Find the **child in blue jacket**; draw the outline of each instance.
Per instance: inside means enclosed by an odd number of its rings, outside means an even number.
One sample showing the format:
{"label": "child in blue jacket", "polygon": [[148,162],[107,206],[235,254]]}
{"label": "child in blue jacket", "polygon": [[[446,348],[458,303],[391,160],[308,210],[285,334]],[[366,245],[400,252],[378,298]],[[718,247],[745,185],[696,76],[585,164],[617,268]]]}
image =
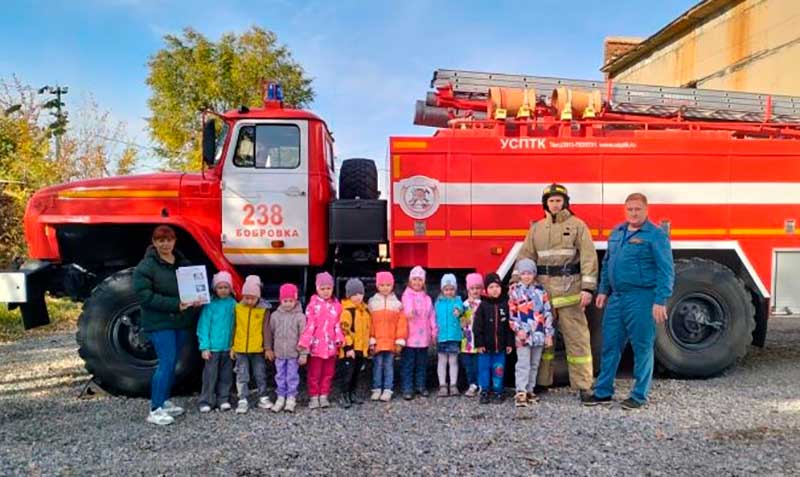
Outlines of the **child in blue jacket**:
{"label": "child in blue jacket", "polygon": [[232,278],[229,272],[221,271],[214,275],[212,279],[212,287],[215,295],[211,302],[203,307],[197,328],[199,347],[202,357],[205,362],[202,378],[202,388],[199,400],[200,413],[209,413],[216,403],[222,411],[230,410],[229,395],[233,379],[232,364],[229,353],[231,347],[235,300],[232,295]]}
{"label": "child in blue jacket", "polygon": [[[457,396],[459,393],[456,385],[458,374],[458,357],[463,336],[460,317],[464,312],[463,301],[456,295],[457,287],[456,277],[452,274],[445,274],[441,280],[441,292],[435,304],[436,328],[438,358],[437,369],[440,389],[439,387],[438,397]],[[449,395],[447,375],[449,367]]]}

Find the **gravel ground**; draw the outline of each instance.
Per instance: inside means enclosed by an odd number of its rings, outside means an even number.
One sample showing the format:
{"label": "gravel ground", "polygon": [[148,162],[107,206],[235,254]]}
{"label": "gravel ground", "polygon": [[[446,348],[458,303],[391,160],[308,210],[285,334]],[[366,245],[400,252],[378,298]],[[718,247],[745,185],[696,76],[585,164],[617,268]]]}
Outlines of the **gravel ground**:
{"label": "gravel ground", "polygon": [[[752,349],[745,361],[724,376],[704,381],[656,380],[648,409],[626,413],[616,404],[609,408],[583,408],[565,388],[548,393],[536,408],[517,410],[512,404],[479,406],[476,401],[464,398],[396,400],[388,404],[369,403],[349,411],[337,408],[313,412],[302,406],[295,415],[256,410],[242,416],[226,413],[198,414],[193,397],[175,399],[190,411],[174,425],[162,429],[144,422],[147,400],[102,397],[84,400],[76,398],[87,377],[77,354],[73,334],[61,334],[0,345],[0,475],[122,474],[129,475],[319,475],[364,474],[653,475],[800,475],[800,387],[800,320],[780,319],[772,321],[766,349]],[[632,382],[620,378],[617,397],[623,399]]]}

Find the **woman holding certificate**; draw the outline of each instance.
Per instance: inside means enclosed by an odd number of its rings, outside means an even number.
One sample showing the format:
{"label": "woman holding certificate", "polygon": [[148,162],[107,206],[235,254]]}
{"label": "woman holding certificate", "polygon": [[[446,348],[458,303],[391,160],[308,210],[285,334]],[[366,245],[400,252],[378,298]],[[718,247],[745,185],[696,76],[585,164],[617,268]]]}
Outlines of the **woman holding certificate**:
{"label": "woman holding certificate", "polygon": [[168,225],[158,225],[152,233],[152,243],[147,249],[144,257],[134,270],[133,278],[135,291],[141,306],[141,330],[147,334],[156,352],[158,364],[151,381],[151,406],[147,421],[159,425],[171,424],[176,416],[183,414],[184,410],[169,401],[170,392],[175,379],[175,368],[181,349],[189,336],[194,322],[195,313],[200,303],[182,303],[179,296],[176,272],[178,267],[191,265],[185,257],[175,248],[176,240],[175,231]]}

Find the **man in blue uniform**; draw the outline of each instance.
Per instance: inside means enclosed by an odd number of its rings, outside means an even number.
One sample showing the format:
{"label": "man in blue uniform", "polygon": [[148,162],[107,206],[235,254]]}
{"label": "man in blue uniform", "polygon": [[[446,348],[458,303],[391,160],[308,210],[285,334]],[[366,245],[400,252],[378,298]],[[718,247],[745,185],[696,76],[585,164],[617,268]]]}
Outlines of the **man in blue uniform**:
{"label": "man in blue uniform", "polygon": [[621,403],[623,409],[639,409],[646,403],[652,380],[656,326],[667,320],[666,302],[672,293],[674,278],[673,260],[668,235],[647,219],[647,199],[643,194],[635,193],[628,196],[625,202],[626,223],[620,224],[613,229],[608,241],[608,247],[602,263],[599,291],[595,304],[599,308],[607,307],[603,320],[603,344],[601,370],[592,399],[583,404],[590,406],[611,403],[614,390],[614,381],[621,355],[629,340],[634,354],[634,386],[629,397]]}

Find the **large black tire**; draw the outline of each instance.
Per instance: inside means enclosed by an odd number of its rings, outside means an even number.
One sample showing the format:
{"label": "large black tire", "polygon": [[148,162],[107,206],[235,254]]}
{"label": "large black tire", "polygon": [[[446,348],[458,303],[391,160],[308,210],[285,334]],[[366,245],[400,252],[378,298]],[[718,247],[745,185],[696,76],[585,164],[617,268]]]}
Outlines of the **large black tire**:
{"label": "large black tire", "polygon": [[378,189],[378,180],[377,169],[374,161],[369,159],[355,158],[344,160],[339,173],[339,199],[359,199],[370,200],[379,199],[380,193]]}
{"label": "large black tire", "polygon": [[675,285],[673,294],[668,303],[668,320],[664,325],[658,326],[655,348],[655,358],[662,368],[673,376],[683,378],[704,378],[718,375],[745,355],[752,340],[752,332],[755,326],[755,310],[751,297],[744,284],[730,269],[714,261],[694,258],[687,260],[676,260],[675,265]]}
{"label": "large black tire", "polygon": [[[86,301],[78,321],[77,341],[79,346],[79,354],[84,361],[85,367],[103,389],[113,394],[131,396],[149,396],[151,377],[157,363],[156,354],[145,333],[139,331],[140,308],[133,287],[133,267],[111,275],[98,285]],[[176,368],[176,386],[181,387],[198,374],[198,363],[195,333],[190,333],[190,340],[181,351]]]}

